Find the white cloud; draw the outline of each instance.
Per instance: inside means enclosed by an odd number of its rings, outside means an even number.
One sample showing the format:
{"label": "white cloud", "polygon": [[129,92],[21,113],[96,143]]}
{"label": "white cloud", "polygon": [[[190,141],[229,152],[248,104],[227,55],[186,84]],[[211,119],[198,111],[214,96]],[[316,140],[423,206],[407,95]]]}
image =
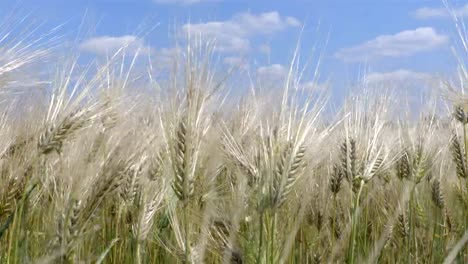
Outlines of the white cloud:
{"label": "white cloud", "polygon": [[271,47],[267,44],[264,44],[260,45],[258,49],[259,51],[260,52],[266,54],[270,54],[271,52]]}
{"label": "white cloud", "polygon": [[[261,83],[275,87],[283,85],[287,78],[289,73],[289,68],[283,65],[279,64],[271,64],[271,65],[259,67],[257,70],[257,75],[258,79]],[[297,80],[297,74],[293,72],[292,75],[292,85],[291,89],[294,89],[309,92],[322,92],[330,88],[330,83],[328,82],[319,83],[315,81],[305,80]]]}
{"label": "white cloud", "polygon": [[232,19],[223,21],[212,21],[204,23],[188,24],[184,25],[183,28],[184,33],[196,34],[204,38],[214,39],[216,43],[216,47],[219,51],[226,52],[237,52],[244,53],[250,51],[250,37],[260,35],[270,35],[281,31],[291,27],[296,27],[300,25],[300,23],[296,18],[279,16],[281,15],[277,12],[269,12],[255,15],[248,12],[233,15]]}
{"label": "white cloud", "polygon": [[309,81],[301,84],[301,89],[307,91],[311,91],[322,92],[330,89],[331,85],[327,80],[327,82],[319,83],[313,81]]}
{"label": "white cloud", "polygon": [[232,23],[236,24],[236,25],[241,27],[245,34],[270,34],[279,31],[283,30],[288,27],[295,27],[300,26],[300,22],[296,18],[292,17],[281,17],[278,12],[271,12],[263,13],[259,15],[254,15],[249,12],[245,12],[234,16]]}
{"label": "white cloud", "polygon": [[405,69],[399,69],[399,70],[388,72],[373,72],[366,75],[364,81],[369,84],[375,84],[404,83],[427,82],[434,78],[434,76],[428,73],[420,72],[413,71]]}
{"label": "white cloud", "polygon": [[468,16],[468,4],[465,4],[465,5],[458,8],[453,8],[450,10],[444,7],[437,8],[425,7],[420,8],[415,11],[412,15],[416,18],[420,19],[441,18],[445,18],[450,17],[451,13],[459,17],[463,17]]}
{"label": "white cloud", "polygon": [[431,27],[422,27],[412,30],[407,30],[391,35],[381,35],[371,40],[353,47],[340,49],[335,53],[335,57],[347,61],[360,61],[368,59],[372,59],[382,57],[400,57],[409,56],[417,53],[431,50],[441,46],[448,42],[448,37],[438,33]]}
{"label": "white cloud", "polygon": [[179,61],[183,59],[183,54],[184,56],[182,49],[181,49],[177,47],[172,47],[174,48],[163,48],[155,50],[152,54],[154,55],[153,58],[154,62],[160,65],[169,66],[170,66],[172,62]]}
{"label": "white cloud", "polygon": [[273,65],[259,67],[257,70],[257,74],[259,78],[271,80],[273,81],[282,80],[286,77],[288,73],[288,69],[284,66],[280,64],[271,64]]}
{"label": "white cloud", "polygon": [[157,55],[161,56],[162,57],[171,58],[175,58],[182,55],[182,49],[178,48],[179,47],[175,47],[173,48],[161,48],[158,52],[157,50]]}
{"label": "white cloud", "polygon": [[143,39],[132,35],[125,35],[120,37],[104,36],[96,37],[88,39],[83,42],[79,46],[81,50],[99,55],[107,55],[111,56],[115,54],[119,49],[123,48],[127,54],[135,54],[137,51],[141,54],[146,54],[150,52],[151,48],[145,45]]}
{"label": "white cloud", "polygon": [[227,65],[232,66],[238,67],[242,69],[247,69],[249,68],[249,64],[247,60],[245,58],[241,57],[232,56],[228,56],[223,59],[223,63]]}

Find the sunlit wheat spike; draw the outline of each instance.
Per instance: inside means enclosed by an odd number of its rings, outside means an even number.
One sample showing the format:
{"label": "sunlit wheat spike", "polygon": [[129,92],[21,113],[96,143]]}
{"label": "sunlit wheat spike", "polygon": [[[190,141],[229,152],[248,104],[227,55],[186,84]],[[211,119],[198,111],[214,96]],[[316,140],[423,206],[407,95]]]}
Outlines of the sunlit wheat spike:
{"label": "sunlit wheat spike", "polygon": [[304,160],[306,149],[305,145],[301,145],[291,159],[291,163],[286,180],[286,181],[282,196],[285,197],[288,195],[299,176],[300,170],[304,164]]}
{"label": "sunlit wheat spike", "polygon": [[276,207],[279,203],[281,198],[281,191],[283,180],[285,168],[287,165],[287,160],[289,157],[291,149],[291,145],[288,145],[282,152],[280,158],[277,163],[273,180],[272,185],[272,205]]}
{"label": "sunlit wheat spike", "polygon": [[292,157],[292,162],[289,171],[289,175],[297,175],[299,171],[299,170],[303,164],[304,159],[306,150],[306,147],[303,145],[301,145],[296,152],[293,158]]}
{"label": "sunlit wheat spike", "polygon": [[452,136],[451,143],[451,148],[452,158],[456,165],[457,176],[461,178],[466,178],[467,176],[467,170],[465,162],[464,152],[460,143],[458,136],[456,134]]}
{"label": "sunlit wheat spike", "polygon": [[349,153],[350,169],[350,175],[352,179],[356,177],[357,177],[357,153],[356,142],[354,139],[350,139],[349,141],[350,147]]}
{"label": "sunlit wheat spike", "polygon": [[329,187],[331,191],[336,196],[341,189],[342,181],[344,177],[344,173],[343,172],[339,167],[335,165],[333,168],[333,170],[332,174],[330,178],[330,182]]}
{"label": "sunlit wheat spike", "polygon": [[287,146],[282,152],[279,160],[276,167],[275,174],[275,178],[274,187],[279,187],[281,180],[283,176],[289,153],[290,149],[290,146]]}
{"label": "sunlit wheat spike", "polygon": [[147,237],[150,231],[153,224],[153,218],[155,214],[162,206],[161,204],[163,200],[164,196],[165,193],[162,191],[154,195],[145,203],[140,220],[139,227],[139,232],[138,239],[141,241],[146,240]]}
{"label": "sunlit wheat spike", "polygon": [[341,163],[342,169],[347,180],[351,180],[350,170],[349,165],[350,165],[349,158],[349,147],[348,140],[345,140],[341,145],[340,149],[341,151]]}
{"label": "sunlit wheat spike", "polygon": [[84,230],[85,226],[82,226],[83,223],[79,222],[79,216],[81,212],[81,201],[76,199],[72,199],[68,212],[68,217],[65,218],[66,221],[64,233],[61,238],[62,239],[61,246],[63,249],[63,256],[65,260],[72,261],[75,257],[75,248],[74,244],[76,243],[79,236]]}
{"label": "sunlit wheat spike", "polygon": [[378,172],[382,165],[383,161],[383,159],[379,157],[379,158],[376,159],[371,170],[371,175],[375,175]]}
{"label": "sunlit wheat spike", "polygon": [[50,125],[39,137],[38,146],[41,151],[43,154],[47,154],[53,151],[53,150],[57,150],[60,151],[62,143],[62,142],[57,139],[59,138],[54,138],[55,129],[54,125]]}
{"label": "sunlit wheat spike", "polygon": [[120,191],[120,196],[126,204],[132,204],[135,199],[140,188],[140,178],[143,168],[143,164],[132,164],[124,170],[122,174],[123,178],[121,182]]}
{"label": "sunlit wheat spike", "polygon": [[71,259],[74,252],[74,243],[76,243],[81,231],[83,231],[80,227],[79,217],[81,208],[81,201],[77,199],[71,199],[68,206],[65,208],[66,212],[61,213],[59,219],[58,224],[58,228],[56,232],[56,241],[52,244],[54,248],[59,248],[61,253],[55,256],[57,259],[61,257],[63,262],[64,260]]}
{"label": "sunlit wheat spike", "polygon": [[440,181],[437,179],[435,179],[432,184],[431,189],[432,199],[433,203],[439,208],[442,209],[444,206],[444,200],[442,192],[440,186]]}
{"label": "sunlit wheat spike", "polygon": [[385,243],[384,247],[386,247],[392,239],[394,231],[394,229],[392,225],[387,225],[382,228],[384,228],[385,236]]}
{"label": "sunlit wheat spike", "polygon": [[81,209],[81,200],[73,200],[71,211],[69,217],[69,224],[70,222],[69,229],[69,233],[71,237],[74,237],[78,235],[78,229],[77,227],[79,223],[78,223],[80,211]]}
{"label": "sunlit wheat spike", "polygon": [[178,128],[176,132],[175,161],[175,178],[173,182],[172,187],[176,195],[182,202],[186,203],[194,191],[194,185],[193,180],[189,178],[188,160],[187,137],[187,130],[186,126],[185,121],[181,121]]}
{"label": "sunlit wheat spike", "polygon": [[416,184],[417,183],[418,184],[426,174],[426,158],[424,153],[422,144],[419,144],[417,148],[415,153],[415,157],[413,161],[413,165],[412,176]]}
{"label": "sunlit wheat spike", "polygon": [[454,114],[453,114],[456,120],[463,124],[468,124],[468,118],[464,110],[461,106],[456,106],[455,109]]}
{"label": "sunlit wheat spike", "polygon": [[142,220],[141,219],[140,228],[141,228],[139,236],[139,240],[145,240],[151,228],[152,224],[152,219],[157,209],[157,201],[153,200],[146,204],[145,207]]}
{"label": "sunlit wheat spike", "polygon": [[396,165],[397,176],[400,180],[407,179],[409,178],[410,174],[410,164],[408,155],[407,151],[404,151],[403,155],[397,160]]}
{"label": "sunlit wheat spike", "polygon": [[56,127],[54,124],[50,124],[43,133],[40,134],[38,143],[38,147],[42,154],[47,154],[53,151],[60,153],[64,141],[68,138],[87,125],[89,120],[89,112],[84,110],[80,110],[72,113],[64,118],[62,122],[61,122]]}
{"label": "sunlit wheat spike", "polygon": [[357,175],[357,156],[356,141],[352,138],[346,138],[346,140],[342,143],[341,148],[341,160],[342,166],[346,179],[351,182]]}
{"label": "sunlit wheat spike", "polygon": [[320,209],[318,209],[315,214],[315,218],[314,221],[315,225],[318,230],[321,230],[323,226],[324,216],[324,212]]}
{"label": "sunlit wheat spike", "polygon": [[274,186],[273,187],[274,192],[275,190],[273,205],[274,207],[278,207],[282,205],[285,201],[288,195],[292,190],[292,188],[297,180],[299,176],[300,169],[303,164],[305,154],[306,150],[306,146],[301,145],[294,154],[294,146],[290,143],[283,152],[280,160],[277,166]]}
{"label": "sunlit wheat spike", "polygon": [[409,229],[408,216],[403,213],[402,213],[398,215],[397,228],[397,234],[398,234],[400,238],[405,239],[408,237],[409,233]]}
{"label": "sunlit wheat spike", "polygon": [[9,181],[7,190],[1,209],[3,210],[1,211],[0,212],[0,216],[4,215],[8,215],[12,213],[16,210],[16,205],[18,201],[21,196],[22,192],[20,185],[21,185],[18,178],[13,178]]}
{"label": "sunlit wheat spike", "polygon": [[[33,165],[27,165],[23,170],[23,168],[16,172],[11,171],[8,167],[4,167],[2,173],[5,175],[0,175],[9,178],[7,181],[5,193],[1,202],[0,207],[0,218],[4,215],[13,213],[16,209],[16,207],[22,196],[25,190],[26,185],[28,181],[31,177],[33,172]],[[7,171],[7,173],[4,172]]]}

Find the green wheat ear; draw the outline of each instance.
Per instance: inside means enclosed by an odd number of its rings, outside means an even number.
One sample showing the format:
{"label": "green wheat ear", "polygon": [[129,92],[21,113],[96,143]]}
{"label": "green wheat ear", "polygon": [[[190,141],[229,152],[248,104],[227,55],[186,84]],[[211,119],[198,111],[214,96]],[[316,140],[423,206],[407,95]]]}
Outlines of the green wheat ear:
{"label": "green wheat ear", "polygon": [[285,202],[288,195],[291,191],[300,174],[301,166],[303,165],[306,149],[302,144],[294,154],[294,149],[292,144],[288,144],[288,145],[283,151],[280,159],[276,167],[274,180],[273,184],[272,207],[275,208],[279,207]]}
{"label": "green wheat ear", "polygon": [[343,170],[336,165],[333,166],[333,171],[331,176],[330,179],[329,187],[331,192],[335,195],[339,194],[338,193],[341,189],[342,182],[345,176]]}
{"label": "green wheat ear", "polygon": [[358,175],[357,152],[357,150],[356,141],[352,138],[347,137],[341,145],[340,149],[341,151],[341,164],[342,168],[341,168],[344,174],[346,179],[350,182],[353,182]]}
{"label": "green wheat ear", "polygon": [[431,195],[433,203],[439,208],[442,209],[444,206],[444,200],[442,192],[440,186],[440,181],[437,179],[435,179],[432,184],[431,189]]}
{"label": "green wheat ear", "polygon": [[409,179],[410,175],[410,166],[411,168],[410,162],[409,155],[407,150],[405,150],[396,163],[396,171],[397,177],[401,180],[405,179]]}
{"label": "green wheat ear", "polygon": [[408,229],[410,228],[409,225],[408,216],[404,213],[402,213],[398,215],[398,220],[397,225],[396,232],[398,235],[402,240],[406,240],[408,238],[410,230]]}
{"label": "green wheat ear", "polygon": [[184,203],[186,203],[191,196],[193,195],[194,191],[194,184],[193,180],[189,178],[189,168],[187,138],[187,128],[185,122],[180,122],[176,133],[175,156],[175,178],[173,182],[172,187],[178,199]]}
{"label": "green wheat ear", "polygon": [[467,170],[465,162],[464,151],[460,143],[459,138],[455,133],[452,137],[451,142],[451,150],[453,161],[455,162],[456,166],[456,170],[458,177],[463,178],[467,178]]}

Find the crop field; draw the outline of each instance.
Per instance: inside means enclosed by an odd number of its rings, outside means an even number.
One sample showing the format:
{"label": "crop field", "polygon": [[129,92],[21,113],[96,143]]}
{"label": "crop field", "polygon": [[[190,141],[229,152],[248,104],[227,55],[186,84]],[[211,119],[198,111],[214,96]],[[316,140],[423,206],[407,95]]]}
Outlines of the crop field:
{"label": "crop field", "polygon": [[[14,37],[0,32],[0,73],[0,263],[349,263],[467,263],[468,258],[468,98],[463,90],[468,84],[468,72],[464,62],[468,49],[458,54],[458,81],[434,80],[437,91],[424,97],[420,106],[411,106],[403,94],[390,87],[378,90],[359,85],[349,93],[343,103],[335,107],[326,90],[302,85],[298,50],[293,54],[287,76],[277,89],[267,89],[254,79],[232,94],[239,73],[235,68],[226,70],[216,66],[216,44],[195,38],[180,46],[180,52],[169,61],[170,71],[157,73],[138,64],[138,53],[129,58],[123,55],[128,47],[123,46],[105,60],[83,66],[78,56],[64,55],[50,66],[56,42],[51,31],[48,40]],[[51,74],[38,74],[40,67],[52,67]]]}

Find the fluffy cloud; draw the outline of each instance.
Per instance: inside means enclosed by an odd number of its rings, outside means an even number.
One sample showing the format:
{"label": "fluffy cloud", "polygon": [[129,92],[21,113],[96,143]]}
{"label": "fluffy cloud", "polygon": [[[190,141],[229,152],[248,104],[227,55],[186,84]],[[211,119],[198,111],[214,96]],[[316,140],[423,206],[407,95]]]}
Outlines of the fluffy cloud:
{"label": "fluffy cloud", "polygon": [[468,3],[463,6],[458,8],[453,8],[450,10],[444,7],[438,8],[423,7],[416,10],[412,15],[417,18],[420,19],[441,18],[445,18],[450,17],[451,13],[459,17],[463,17],[468,16]]}
{"label": "fluffy cloud", "polygon": [[275,81],[279,80],[283,80],[286,77],[288,73],[288,69],[284,66],[280,64],[271,64],[273,65],[259,67],[257,70],[257,74],[259,78],[266,79]]}
{"label": "fluffy cloud", "polygon": [[249,65],[248,60],[242,57],[230,56],[223,58],[223,63],[230,66],[238,67],[242,69],[248,69],[249,67]]}
{"label": "fluffy cloud", "polygon": [[371,84],[377,84],[400,83],[407,82],[405,83],[425,82],[429,81],[434,78],[431,74],[422,72],[417,72],[409,70],[404,69],[400,69],[395,71],[389,72],[374,72],[370,73],[365,76],[365,82]]}
{"label": "fluffy cloud", "polygon": [[[257,70],[257,76],[261,82],[268,84],[277,85],[282,85],[288,76],[290,68],[280,64],[271,64],[271,65],[259,67]],[[294,84],[294,89],[299,89],[303,91],[322,91],[327,90],[330,86],[329,82],[319,83],[313,81],[299,80],[299,82]],[[298,77],[294,72],[292,78]]]}
{"label": "fluffy cloud", "polygon": [[309,81],[301,84],[301,89],[307,91],[311,91],[322,92],[330,89],[331,85],[329,81],[321,83],[313,82],[314,81]]}
{"label": "fluffy cloud", "polygon": [[340,49],[335,53],[335,57],[347,61],[359,61],[382,57],[400,57],[409,56],[417,53],[431,50],[441,46],[448,42],[448,37],[438,33],[431,27],[422,27],[412,30],[407,30],[391,35],[381,35],[371,40],[353,47]]}
{"label": "fluffy cloud", "polygon": [[132,35],[125,35],[120,37],[104,36],[96,37],[88,39],[83,42],[79,46],[81,50],[99,55],[107,55],[111,56],[124,47],[126,54],[135,54],[136,52],[140,52],[140,54],[148,54],[151,50],[151,48],[145,45],[143,39],[137,37]]}
{"label": "fluffy cloud", "polygon": [[152,53],[152,60],[155,64],[152,66],[167,67],[172,66],[173,61],[174,62],[180,62],[183,60],[184,54],[183,50],[177,47],[172,47],[174,48],[168,48],[154,49]]}
{"label": "fluffy cloud", "polygon": [[233,15],[232,19],[223,21],[212,21],[204,23],[189,24],[183,25],[183,32],[197,35],[206,38],[210,38],[215,40],[217,49],[223,52],[239,52],[243,53],[250,50],[250,37],[258,35],[270,35],[282,31],[289,27],[295,27],[300,26],[300,22],[296,18],[279,16],[281,15],[277,12],[269,12],[255,15],[248,12]]}

